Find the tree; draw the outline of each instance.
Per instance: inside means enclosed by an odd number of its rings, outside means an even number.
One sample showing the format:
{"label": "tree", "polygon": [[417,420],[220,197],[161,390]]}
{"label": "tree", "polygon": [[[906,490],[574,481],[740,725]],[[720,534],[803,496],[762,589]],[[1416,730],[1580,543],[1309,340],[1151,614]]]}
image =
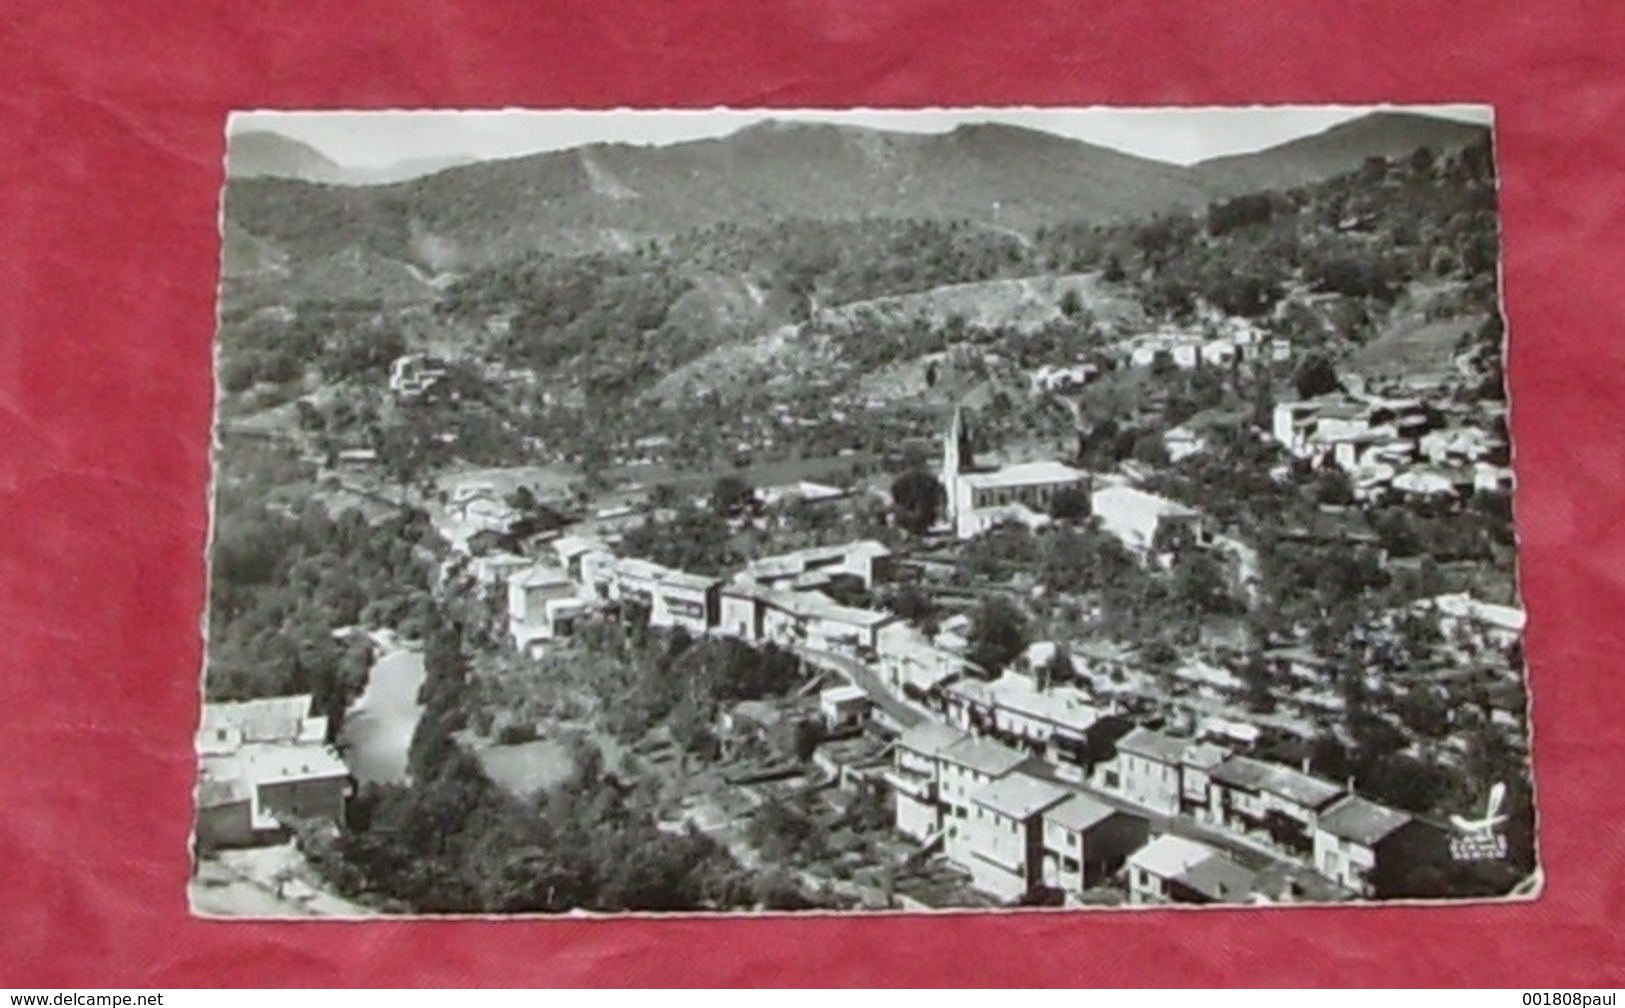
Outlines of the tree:
{"label": "tree", "polygon": [[973,616],[969,634],[970,649],[968,657],[971,662],[990,674],[998,674],[1023,652],[1029,642],[1029,628],[1026,616],[1013,602],[1001,596],[991,596],[983,601]]}
{"label": "tree", "polygon": [[1058,307],[1063,316],[1069,319],[1077,317],[1084,307],[1077,291],[1070,288],[1064,292],[1059,301]]}
{"label": "tree", "polygon": [[1294,384],[1300,399],[1308,399],[1338,391],[1341,386],[1335,369],[1331,362],[1324,354],[1316,352],[1308,355],[1299,366],[1294,376]]}
{"label": "tree", "polygon": [[1275,708],[1276,702],[1273,690],[1273,677],[1267,663],[1261,654],[1255,652],[1251,654],[1243,665],[1241,671],[1241,678],[1245,687],[1245,700],[1250,710],[1259,713],[1271,713]]}
{"label": "tree", "polygon": [[893,482],[891,488],[895,518],[899,525],[916,535],[926,533],[936,524],[944,502],[944,490],[939,480],[931,474],[922,470],[916,469],[899,475]]}
{"label": "tree", "polygon": [[711,499],[712,508],[717,515],[727,518],[737,517],[753,509],[757,502],[755,491],[741,476],[734,474],[726,474],[717,478],[714,484]]}
{"label": "tree", "polygon": [[1410,689],[1400,698],[1398,712],[1403,723],[1411,730],[1424,738],[1433,739],[1443,738],[1449,731],[1451,723],[1449,707],[1444,698],[1432,689],[1419,686]]}
{"label": "tree", "polygon": [[895,590],[885,601],[885,607],[903,620],[933,633],[938,615],[938,608],[934,597],[931,593],[916,585],[904,585]]}
{"label": "tree", "polygon": [[1046,690],[1056,685],[1071,682],[1076,678],[1076,671],[1068,650],[1062,646],[1056,646],[1053,655],[1037,671],[1039,689]]}
{"label": "tree", "polygon": [[1127,279],[1127,274],[1118,255],[1113,254],[1108,257],[1102,272],[1102,279],[1110,283],[1120,283]]}
{"label": "tree", "polygon": [[528,514],[537,508],[539,503],[532,489],[525,485],[520,485],[508,496],[506,501],[509,506],[522,515]]}

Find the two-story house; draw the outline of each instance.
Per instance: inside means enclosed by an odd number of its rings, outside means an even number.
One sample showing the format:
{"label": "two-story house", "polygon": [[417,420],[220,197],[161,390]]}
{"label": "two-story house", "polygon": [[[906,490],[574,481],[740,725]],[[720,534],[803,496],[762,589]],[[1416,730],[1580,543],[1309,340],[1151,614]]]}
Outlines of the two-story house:
{"label": "two-story house", "polygon": [[970,815],[964,822],[963,848],[969,856],[959,863],[970,871],[973,887],[1005,901],[1016,901],[1043,883],[1043,812],[1065,801],[1072,791],[1061,785],[1015,771],[981,785],[970,793]]}
{"label": "two-story house", "polygon": [[964,733],[934,721],[926,720],[908,729],[898,738],[893,750],[894,766],[884,777],[895,794],[895,824],[899,832],[921,842],[927,842],[942,829],[944,804],[939,794],[941,775],[941,753],[968,737]]}
{"label": "two-story house", "polygon": [[1367,898],[1392,898],[1413,895],[1408,879],[1416,869],[1439,863],[1445,853],[1446,841],[1439,829],[1405,812],[1392,809],[1352,794],[1335,803],[1319,817],[1314,830],[1313,845],[1314,866],[1322,875],[1344,888]]}
{"label": "two-story house", "polygon": [[1126,859],[1130,903],[1136,905],[1242,903],[1251,896],[1256,875],[1219,850],[1201,842],[1170,834],[1158,837]]}
{"label": "two-story house", "polygon": [[1346,793],[1344,788],[1295,769],[1244,756],[1233,756],[1210,770],[1210,814],[1214,822],[1241,833],[1255,835],[1294,855],[1305,857],[1311,856],[1317,819]]}
{"label": "two-story house", "polygon": [[1097,785],[1120,794],[1125,799],[1159,814],[1172,815],[1179,812],[1181,803],[1181,761],[1188,740],[1177,738],[1140,726],[1116,741],[1116,757],[1096,768],[1094,778]]}
{"label": "two-story house", "polygon": [[1121,811],[1082,794],[1074,794],[1043,812],[1044,881],[1046,885],[1059,889],[1069,897],[1101,883],[1119,870],[1129,855],[1147,842],[1150,826],[1146,819]]}
{"label": "two-story house", "polygon": [[1025,754],[987,738],[970,736],[940,751],[938,756],[939,768],[938,800],[942,807],[943,821],[946,828],[945,849],[949,859],[963,866],[970,866],[973,850],[968,825],[972,809],[972,794],[983,786],[1015,771],[1038,763]]}

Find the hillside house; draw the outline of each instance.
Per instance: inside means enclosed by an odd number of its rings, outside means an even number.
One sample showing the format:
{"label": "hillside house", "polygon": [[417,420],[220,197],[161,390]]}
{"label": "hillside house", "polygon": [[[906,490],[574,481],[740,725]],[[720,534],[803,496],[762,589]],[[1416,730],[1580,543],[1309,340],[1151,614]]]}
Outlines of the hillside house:
{"label": "hillside house", "polygon": [[560,635],[558,620],[580,614],[582,603],[578,596],[578,587],[562,570],[547,564],[538,564],[510,576],[508,583],[508,622],[511,641],[517,650],[530,651]]}
{"label": "hillside house", "polygon": [[1113,808],[1082,794],[1072,794],[1042,812],[1045,885],[1060,890],[1068,896],[1075,896],[1102,883],[1119,871],[1130,854],[1146,844],[1150,826],[1146,819]]}
{"label": "hillside house", "polygon": [[1447,640],[1463,639],[1482,642],[1494,647],[1507,648],[1521,637],[1525,623],[1525,613],[1519,608],[1483,602],[1466,593],[1442,594],[1417,602],[1414,607],[1415,611],[1436,618],[1438,628]]}
{"label": "hillside house", "polygon": [[1177,463],[1185,459],[1202,453],[1208,450],[1209,444],[1207,437],[1202,433],[1188,426],[1181,425],[1170,429],[1164,433],[1162,440],[1170,462]]}
{"label": "hillside house", "polygon": [[421,397],[446,377],[447,372],[443,363],[419,352],[398,357],[391,363],[388,380],[388,389],[397,396],[408,399]]}
{"label": "hillside house", "polygon": [[1408,895],[1407,876],[1418,869],[1439,863],[1445,853],[1445,839],[1437,828],[1407,813],[1392,809],[1351,794],[1328,808],[1315,825],[1313,841],[1313,863],[1320,873],[1344,888],[1366,898],[1393,898]]}
{"label": "hillside house", "polygon": [[1199,512],[1177,502],[1124,485],[1114,485],[1097,489],[1092,496],[1093,513],[1099,520],[1101,529],[1117,538],[1129,551],[1143,558],[1160,560],[1183,548],[1210,545],[1211,537]]}
{"label": "hillside house", "polygon": [[891,550],[875,540],[862,540],[839,545],[814,547],[750,561],[736,576],[735,581],[778,590],[816,590],[840,575],[851,576],[867,590],[890,578]]}
{"label": "hillside house", "polygon": [[961,728],[993,735],[1003,742],[1058,763],[1086,766],[1092,750],[1092,730],[1104,715],[1086,692],[1064,684],[1042,689],[1030,678],[1017,672],[1007,672],[996,680],[988,681],[967,678],[950,683],[942,689],[943,708],[949,720]]}
{"label": "hillside house", "polygon": [[938,769],[938,797],[946,830],[945,851],[950,859],[961,865],[969,865],[973,852],[966,826],[972,811],[972,793],[989,783],[1017,770],[1032,767],[1041,768],[1041,764],[1025,754],[986,738],[967,736],[956,743],[941,750],[936,757]]}
{"label": "hillside house", "polygon": [[957,862],[970,871],[973,887],[1007,902],[1016,901],[1043,883],[1044,851],[1043,813],[1065,801],[1072,792],[1060,785],[1015,771],[978,787],[970,795],[971,815],[963,822],[964,838],[960,848],[969,852],[968,859]]}
{"label": "hillside house", "polygon": [[841,734],[861,728],[867,717],[872,703],[867,693],[856,685],[839,685],[822,690],[819,694],[819,708],[825,731],[830,734]]}
{"label": "hillside house", "polygon": [[1320,815],[1346,794],[1345,788],[1291,768],[1244,756],[1233,756],[1210,770],[1210,815],[1213,821],[1239,833],[1256,836],[1300,858],[1312,855],[1314,832]]}
{"label": "hillside house", "polygon": [[896,621],[883,627],[877,635],[877,651],[882,677],[892,689],[917,702],[927,702],[951,680],[964,672],[967,666],[963,658],[952,652],[935,647],[922,631],[902,621]]}
{"label": "hillside house", "polygon": [[1201,821],[1209,821],[1211,816],[1210,787],[1210,775],[1213,769],[1230,757],[1231,752],[1223,746],[1203,741],[1187,744],[1182,750],[1180,756],[1180,779],[1179,812]]}
{"label": "hillside house", "polygon": [[553,540],[549,545],[555,556],[559,565],[572,580],[581,585],[589,584],[589,574],[593,571],[595,562],[601,564],[613,561],[613,554],[606,544],[596,538],[573,535],[565,535]]}
{"label": "hillside house", "polygon": [[944,828],[944,803],[939,792],[943,751],[967,738],[967,734],[928,719],[904,731],[893,748],[894,765],[884,778],[895,794],[895,828],[901,833],[923,843],[930,841]]}
{"label": "hillside house", "polygon": [[703,634],[718,622],[720,615],[720,594],[722,583],[718,579],[667,569],[655,583],[652,590],[652,604],[649,617],[650,625],[684,629],[693,634]]}
{"label": "hillside house", "polygon": [[1243,902],[1252,894],[1256,875],[1220,851],[1200,842],[1173,835],[1163,835],[1133,853],[1127,860],[1130,903],[1138,905],[1159,904],[1206,904]]}
{"label": "hillside house", "polygon": [[316,820],[343,826],[347,799],[353,794],[353,782],[347,766],[327,740],[328,718],[310,715],[312,696],[302,695],[206,704],[195,744],[200,758],[197,804],[196,836],[199,847],[205,849],[283,842],[296,820]]}
{"label": "hillside house", "polygon": [[1119,794],[1126,800],[1162,815],[1178,814],[1181,804],[1181,762],[1187,741],[1150,729],[1138,727],[1116,740],[1116,755],[1096,768],[1094,778],[1096,785]]}

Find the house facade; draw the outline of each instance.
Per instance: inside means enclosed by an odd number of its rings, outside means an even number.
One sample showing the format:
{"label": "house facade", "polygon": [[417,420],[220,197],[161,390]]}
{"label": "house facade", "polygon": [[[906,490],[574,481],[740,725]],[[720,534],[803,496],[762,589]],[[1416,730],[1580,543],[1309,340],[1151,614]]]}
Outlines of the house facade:
{"label": "house facade", "polygon": [[327,718],[310,716],[310,694],[237,702],[206,704],[197,740],[200,763],[197,804],[196,838],[201,848],[235,847],[284,841],[294,822],[316,820],[343,826],[347,800],[354,792],[348,768],[327,740]]}
{"label": "house facade", "polygon": [[944,826],[943,805],[939,791],[942,774],[941,752],[967,738],[965,734],[933,721],[925,721],[905,731],[895,745],[893,753],[894,765],[884,778],[895,794],[895,824],[899,832],[920,842],[927,842],[937,835]]}
{"label": "house facade", "polygon": [[1367,898],[1395,898],[1413,895],[1408,876],[1417,869],[1440,863],[1445,854],[1446,841],[1439,829],[1402,811],[1391,809],[1352,794],[1331,806],[1316,822],[1313,841],[1313,863],[1318,872],[1345,889]]}
{"label": "house facade", "polygon": [[1170,834],[1158,837],[1129,856],[1127,862],[1130,904],[1138,905],[1179,904],[1206,904],[1240,902],[1252,892],[1256,875],[1217,849],[1201,842]]}
{"label": "house facade", "polygon": [[1130,854],[1148,842],[1149,822],[1145,819],[1113,808],[1082,794],[1072,794],[1061,802],[1046,809],[1043,814],[1044,883],[1070,897],[1103,883],[1119,871]]}
{"label": "house facade", "polygon": [[969,869],[974,887],[1007,902],[1016,901],[1043,884],[1044,847],[1043,812],[1065,801],[1071,791],[1057,784],[1015,771],[984,784],[970,793],[970,815],[964,822],[963,844],[970,856],[961,864]]}
{"label": "house facade", "polygon": [[975,851],[969,826],[973,806],[972,795],[985,785],[1029,764],[1027,755],[986,738],[968,736],[938,753],[939,775],[938,797],[946,829],[945,850],[950,860],[963,866],[970,866]]}
{"label": "house facade", "polygon": [[1210,770],[1210,814],[1212,821],[1236,832],[1266,841],[1296,856],[1309,857],[1313,853],[1314,835],[1319,816],[1345,795],[1344,788],[1294,769],[1243,756],[1233,756]]}
{"label": "house facade", "polygon": [[1117,740],[1115,757],[1096,770],[1096,781],[1100,786],[1117,792],[1125,799],[1164,816],[1178,814],[1181,806],[1181,767],[1186,741],[1149,729],[1138,727]]}

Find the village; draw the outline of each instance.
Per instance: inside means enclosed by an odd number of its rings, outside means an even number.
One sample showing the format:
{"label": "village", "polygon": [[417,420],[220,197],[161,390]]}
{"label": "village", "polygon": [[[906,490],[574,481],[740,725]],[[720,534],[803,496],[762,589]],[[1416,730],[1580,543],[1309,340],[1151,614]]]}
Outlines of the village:
{"label": "village", "polygon": [[[1499,301],[1493,161],[1484,131],[1405,121],[1446,144],[1396,140],[1285,185],[1260,179],[1116,216],[1050,197],[1017,229],[968,210],[733,220],[740,207],[663,206],[677,218],[618,248],[509,246],[471,218],[469,255],[369,295],[365,282],[333,294],[292,273],[244,272],[222,317],[221,436],[197,837],[202,902],[290,903],[298,914],[341,900],[370,912],[595,912],[1285,904],[1501,898],[1539,886]],[[273,192],[245,181],[234,215],[247,229],[319,259],[324,247],[284,235]],[[916,141],[896,135],[771,129],[729,136],[721,145],[873,142],[901,154]],[[1016,157],[1042,135],[964,130],[935,138],[952,157]],[[367,228],[325,189],[296,191],[311,219]],[[389,249],[416,226],[386,200],[367,248]]]}
{"label": "village", "polygon": [[[483,605],[508,654],[534,662],[568,646],[582,625],[632,620],[663,634],[732,641],[795,656],[803,683],[785,695],[735,702],[717,713],[715,771],[676,800],[669,828],[709,831],[751,858],[749,820],[766,804],[823,792],[880,796],[890,828],[861,849],[881,863],[807,864],[800,882],[870,906],[1306,903],[1431,896],[1452,859],[1454,828],[1439,813],[1389,808],[1344,780],[1311,773],[1310,747],[1345,714],[1346,692],[1303,640],[1281,639],[1265,650],[1272,702],[1255,704],[1241,652],[1211,645],[1150,661],[1145,651],[1087,637],[1019,639],[994,668],[975,660],[988,589],[944,578],[974,539],[1085,522],[1111,538],[1151,577],[1167,576],[1185,553],[1217,555],[1235,596],[1255,591],[1257,574],[1209,515],[1144,487],[1144,466],[1100,474],[1052,460],[977,465],[959,409],[941,436],[932,527],[922,536],[859,539],[758,556],[732,571],[704,574],[663,565],[621,550],[625,531],[648,518],[648,501],[592,509],[573,525],[514,537],[521,510],[489,483],[460,483],[444,494],[435,525],[447,544],[439,593]],[[1505,443],[1452,403],[1346,388],[1273,407],[1268,428],[1286,480],[1290,462],[1347,475],[1357,503],[1397,499],[1423,505],[1506,486]],[[305,696],[209,705],[203,726],[200,843],[226,848],[286,838],[281,817],[342,822],[353,775]],[[1425,620],[1460,656],[1460,671],[1516,644],[1523,614],[1461,593],[1444,593],[1372,622]],[[737,528],[784,500],[838,528],[868,489],[803,482],[745,490],[742,503],[696,498],[693,508],[718,507]],[[419,397],[440,373],[406,359],[391,370],[392,393]],[[1489,708],[1490,725],[1515,744],[1524,731],[1520,692]],[[923,594],[933,615],[909,620],[874,600]],[[1209,447],[1185,430],[1167,433],[1169,459],[1182,460]],[[508,737],[522,745],[547,732],[544,723]],[[1156,350],[1186,363],[1162,336]],[[1522,672],[1509,665],[1498,675],[1505,686]],[[1037,587],[1015,604],[1033,610]],[[673,745],[656,738],[643,755]]]}

